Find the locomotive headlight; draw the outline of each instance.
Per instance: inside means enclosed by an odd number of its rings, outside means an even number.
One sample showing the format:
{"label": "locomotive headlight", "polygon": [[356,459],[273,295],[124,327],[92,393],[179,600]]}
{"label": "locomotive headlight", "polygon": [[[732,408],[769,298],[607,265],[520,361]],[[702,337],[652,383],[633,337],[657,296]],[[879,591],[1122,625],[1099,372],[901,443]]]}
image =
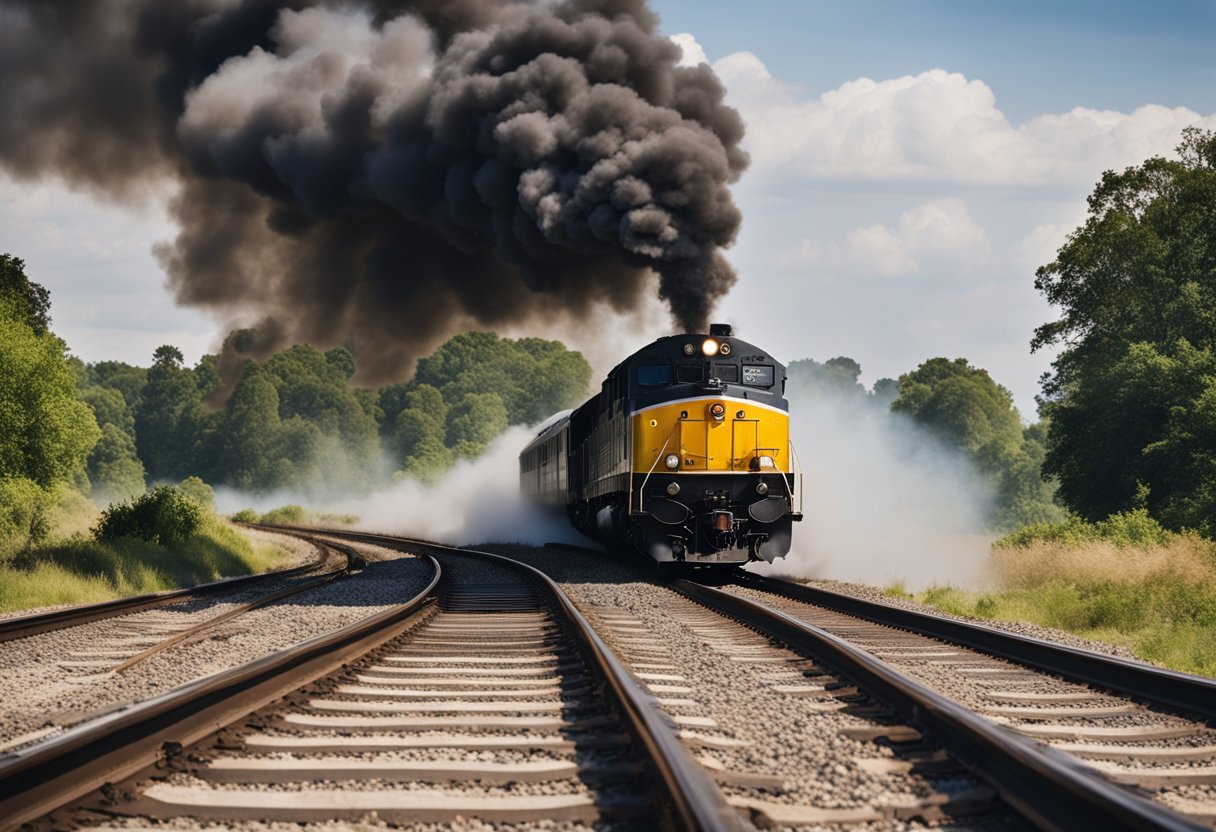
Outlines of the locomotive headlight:
{"label": "locomotive headlight", "polygon": [[679,468],[680,462],[680,457],[675,454],[668,454],[665,459],[665,465],[670,469],[674,470]]}
{"label": "locomotive headlight", "polygon": [[720,354],[724,356],[731,354],[731,347],[729,343],[721,343],[719,350]]}
{"label": "locomotive headlight", "polygon": [[769,491],[767,484],[762,481],[757,484],[755,488],[757,494],[764,496]]}
{"label": "locomotive headlight", "polygon": [[691,356],[695,353],[696,349],[695,345],[692,343],[686,343],[683,347],[683,353],[687,356]]}
{"label": "locomotive headlight", "polygon": [[724,420],[725,412],[725,406],[719,402],[711,405],[709,409],[710,416],[716,421],[720,421]]}
{"label": "locomotive headlight", "polygon": [[717,341],[711,338],[712,339],[707,339],[701,344],[702,352],[707,356],[712,356],[718,353],[719,345]]}
{"label": "locomotive headlight", "polygon": [[666,492],[669,496],[673,497],[677,496],[680,492],[680,486],[677,482],[673,481],[666,486]]}

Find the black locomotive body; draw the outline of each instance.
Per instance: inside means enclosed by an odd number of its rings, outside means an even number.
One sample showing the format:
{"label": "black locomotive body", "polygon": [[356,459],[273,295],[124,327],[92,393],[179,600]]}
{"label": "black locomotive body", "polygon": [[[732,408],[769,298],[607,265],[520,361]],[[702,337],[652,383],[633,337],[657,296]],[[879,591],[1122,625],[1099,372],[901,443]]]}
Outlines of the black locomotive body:
{"label": "black locomotive body", "polygon": [[661,338],[626,359],[610,372],[597,396],[546,426],[520,455],[520,490],[533,500],[565,511],[576,529],[611,546],[631,548],[656,561],[731,567],[756,559],[771,561],[789,552],[793,522],[801,519],[801,482],[789,437],[788,403],[784,397],[785,367],[762,350],[731,335],[729,326],[714,325],[709,335],[683,335]]}

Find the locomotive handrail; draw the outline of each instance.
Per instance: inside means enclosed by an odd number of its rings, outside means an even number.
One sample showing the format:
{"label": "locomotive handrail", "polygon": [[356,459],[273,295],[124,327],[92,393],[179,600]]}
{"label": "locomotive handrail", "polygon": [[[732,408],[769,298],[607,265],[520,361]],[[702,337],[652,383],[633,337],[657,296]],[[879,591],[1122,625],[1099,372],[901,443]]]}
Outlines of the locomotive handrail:
{"label": "locomotive handrail", "polygon": [[[796,451],[793,440],[789,439],[789,445],[791,458],[795,471],[789,472],[796,475],[797,490],[798,496],[798,513],[801,515],[803,511],[804,482],[802,469]],[[790,493],[791,510],[793,506],[793,493],[787,482],[787,489]]]}
{"label": "locomotive handrail", "polygon": [[638,512],[644,512],[644,490],[652,473],[657,466],[659,460],[663,458],[666,449],[679,426],[678,421],[665,440],[663,445],[656,456],[639,490],[639,503]]}

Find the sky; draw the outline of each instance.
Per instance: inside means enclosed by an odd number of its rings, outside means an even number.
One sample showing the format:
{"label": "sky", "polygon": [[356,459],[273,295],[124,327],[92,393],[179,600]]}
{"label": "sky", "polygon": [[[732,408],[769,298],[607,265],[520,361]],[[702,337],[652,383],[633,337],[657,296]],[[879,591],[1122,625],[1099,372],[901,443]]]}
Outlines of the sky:
{"label": "sky", "polygon": [[[1186,125],[1216,126],[1216,2],[898,2],[830,2],[755,0],[746,6],[714,0],[652,0],[665,32],[684,47],[686,61],[711,63],[746,122],[752,165],[734,190],[745,220],[737,244],[728,253],[741,278],[714,318],[735,324],[737,333],[785,360],[847,355],[861,362],[864,383],[909,371],[931,356],[965,357],[1011,390],[1024,418],[1033,420],[1038,381],[1052,356],[1028,352],[1032,330],[1054,314],[1033,288],[1034,273],[1085,218],[1085,198],[1103,171],[1170,154]],[[25,258],[29,275],[52,291],[54,328],[85,361],[117,359],[146,364],[159,344],[177,344],[191,361],[218,346],[228,323],[174,305],[151,247],[174,234],[160,193],[133,205],[103,204],[54,182],[15,183],[0,176],[0,249]],[[531,333],[570,337],[603,371],[623,355],[614,353],[665,334],[662,314],[649,314],[616,345],[579,343],[577,332]]]}

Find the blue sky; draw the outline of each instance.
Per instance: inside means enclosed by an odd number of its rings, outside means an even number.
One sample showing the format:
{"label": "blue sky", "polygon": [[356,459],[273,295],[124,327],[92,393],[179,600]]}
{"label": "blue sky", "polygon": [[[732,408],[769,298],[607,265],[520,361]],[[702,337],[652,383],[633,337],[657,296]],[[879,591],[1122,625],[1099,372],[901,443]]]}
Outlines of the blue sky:
{"label": "blue sky", "polygon": [[[1216,125],[1216,2],[833,2],[725,2],[721,0],[656,0],[664,31],[686,46],[686,60],[711,62],[747,123],[753,165],[734,191],[745,218],[738,244],[728,253],[742,277],[716,315],[784,359],[849,355],[862,363],[865,383],[906,372],[932,356],[967,357],[1012,390],[1024,417],[1033,418],[1034,395],[1051,356],[1028,354],[1032,328],[1053,315],[1032,287],[1034,268],[1048,261],[1069,231],[1084,219],[1085,198],[1102,171],[1170,152],[1186,124]],[[160,198],[151,198],[137,208],[100,204],[55,183],[16,184],[0,177],[0,249],[25,257],[32,276],[52,289],[55,328],[85,360],[120,359],[146,364],[158,344],[177,343],[191,360],[218,345],[230,322],[174,306],[150,247],[174,233]],[[656,307],[623,343],[606,344],[575,331],[549,333],[588,351],[599,370],[607,369],[627,349],[663,334],[666,318]]]}
{"label": "blue sky", "polygon": [[1010,119],[1018,121],[1046,112],[1060,112],[1079,106],[1128,110],[1149,101],[1172,106],[1183,105],[1207,113],[1216,111],[1216,6],[1212,0],[1105,0],[1099,3],[1070,0],[1023,0],[999,2],[968,0],[824,2],[820,0],[755,0],[744,7],[729,0],[659,0],[653,3],[667,32],[691,32],[712,57],[745,50],[761,56],[774,75],[805,86],[807,92],[821,92],[857,77],[890,78],[939,67],[984,80],[996,93]]}

